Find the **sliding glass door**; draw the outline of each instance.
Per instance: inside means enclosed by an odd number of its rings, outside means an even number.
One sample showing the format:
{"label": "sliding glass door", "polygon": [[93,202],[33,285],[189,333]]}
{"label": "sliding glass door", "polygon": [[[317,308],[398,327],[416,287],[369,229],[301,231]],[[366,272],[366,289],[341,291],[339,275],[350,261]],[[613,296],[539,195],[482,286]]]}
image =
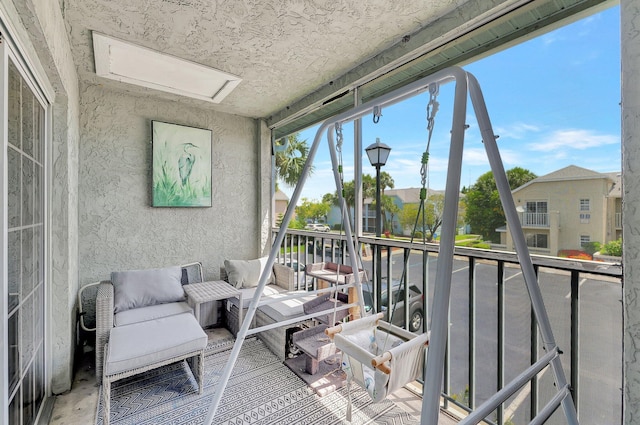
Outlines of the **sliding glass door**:
{"label": "sliding glass door", "polygon": [[10,425],[21,425],[34,424],[42,406],[46,394],[45,373],[45,236],[45,194],[46,158],[45,152],[46,116],[45,104],[23,66],[8,52],[5,44],[2,49],[4,95],[2,111],[4,148],[2,159],[4,197],[4,234],[3,246],[5,254],[3,275],[6,304],[2,310],[4,323],[2,335],[3,358],[7,359],[3,385],[5,389],[2,404],[7,410],[2,412]]}

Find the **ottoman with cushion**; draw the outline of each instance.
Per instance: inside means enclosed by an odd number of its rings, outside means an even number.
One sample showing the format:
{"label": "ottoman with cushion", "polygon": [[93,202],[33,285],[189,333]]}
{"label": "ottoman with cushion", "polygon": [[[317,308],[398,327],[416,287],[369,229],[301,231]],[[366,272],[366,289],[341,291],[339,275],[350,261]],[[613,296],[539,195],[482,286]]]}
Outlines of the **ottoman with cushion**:
{"label": "ottoman with cushion", "polygon": [[207,336],[191,312],[180,314],[113,328],[110,333],[109,342],[105,347],[103,375],[103,389],[104,405],[103,424],[108,425],[110,412],[110,388],[112,382],[185,359],[193,359],[189,363],[194,376],[198,383],[198,392],[202,395],[203,377],[204,351],[207,344]]}

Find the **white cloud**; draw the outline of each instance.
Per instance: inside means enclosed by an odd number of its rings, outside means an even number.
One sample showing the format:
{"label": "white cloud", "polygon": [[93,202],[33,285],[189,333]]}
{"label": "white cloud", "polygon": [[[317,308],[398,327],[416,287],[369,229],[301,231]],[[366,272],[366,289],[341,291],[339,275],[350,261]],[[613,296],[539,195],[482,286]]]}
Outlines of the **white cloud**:
{"label": "white cloud", "polygon": [[555,32],[547,33],[540,37],[541,40],[543,44],[547,46],[563,40],[563,37],[560,37],[557,31]]}
{"label": "white cloud", "polygon": [[541,128],[537,125],[519,122],[518,122],[505,126],[496,126],[494,130],[495,130],[496,134],[503,138],[523,139],[527,137],[530,133],[536,133],[541,131]]}
{"label": "white cloud", "polygon": [[579,129],[567,129],[565,130],[557,130],[547,136],[542,140],[528,145],[529,149],[535,151],[550,151],[574,149],[577,150],[582,150],[621,143],[620,137],[612,134],[599,134],[591,130]]}
{"label": "white cloud", "polygon": [[[489,163],[486,151],[483,147],[478,148],[468,148],[463,151],[463,164],[466,166],[485,166],[489,167]],[[504,165],[518,165],[522,163],[520,155],[516,152],[508,149],[499,149],[500,156]]]}
{"label": "white cloud", "polygon": [[486,152],[483,148],[468,148],[463,151],[463,164],[473,166],[478,165],[489,165]]}

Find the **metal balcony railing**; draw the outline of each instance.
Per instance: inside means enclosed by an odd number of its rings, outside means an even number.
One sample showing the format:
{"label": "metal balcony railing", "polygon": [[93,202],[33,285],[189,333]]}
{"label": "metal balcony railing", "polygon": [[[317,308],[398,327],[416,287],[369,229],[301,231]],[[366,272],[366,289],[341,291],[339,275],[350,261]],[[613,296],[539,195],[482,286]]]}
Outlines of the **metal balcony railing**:
{"label": "metal balcony railing", "polygon": [[522,225],[528,227],[549,227],[549,213],[537,213],[523,212],[522,215]]}
{"label": "metal balcony railing", "polygon": [[[449,334],[442,397],[443,407],[464,414],[474,409],[528,367],[545,355],[544,344],[541,340],[515,253],[456,247],[452,277]],[[621,265],[532,255],[533,262],[556,340],[563,352],[562,361],[569,378],[581,425],[622,424],[622,348]],[[405,275],[407,285],[417,286],[423,293],[422,302],[423,328],[429,324],[434,281],[438,259],[438,244],[415,243],[394,239],[363,237],[359,239],[363,267],[367,273],[368,284],[374,287],[373,303],[376,311],[393,311],[393,303],[412,306],[411,291],[404,291],[404,300],[387,300],[388,305],[381,305],[382,288],[376,285],[376,251],[381,251],[381,281],[387,285]],[[314,287],[313,279],[304,277],[304,264],[325,261],[350,264],[342,234],[289,230],[277,261],[296,265],[300,289]],[[545,369],[487,418],[487,423],[505,425],[529,423],[539,412],[540,408],[556,394],[551,374]],[[402,309],[403,317],[393,322],[409,328],[414,307]],[[545,424],[563,424],[565,420],[561,412],[551,416]]]}

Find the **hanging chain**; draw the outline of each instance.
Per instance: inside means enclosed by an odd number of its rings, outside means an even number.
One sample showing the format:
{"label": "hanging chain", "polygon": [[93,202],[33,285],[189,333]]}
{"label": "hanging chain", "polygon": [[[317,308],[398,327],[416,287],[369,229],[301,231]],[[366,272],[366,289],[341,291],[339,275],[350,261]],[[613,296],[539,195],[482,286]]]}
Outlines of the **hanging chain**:
{"label": "hanging chain", "polygon": [[335,125],[336,139],[337,141],[336,146],[336,150],[338,154],[338,169],[342,191],[343,199],[345,194],[344,191],[344,187],[343,164],[343,159],[342,152],[343,142],[342,123],[338,122]]}
{"label": "hanging chain", "polygon": [[420,197],[422,200],[426,199],[427,191],[426,187],[428,178],[428,165],[430,145],[433,133],[435,122],[435,118],[439,108],[439,102],[436,100],[439,92],[439,85],[436,83],[432,83],[429,87],[430,98],[426,110],[426,114],[428,137],[426,149],[422,156],[421,163],[421,171],[420,171],[422,187]]}

